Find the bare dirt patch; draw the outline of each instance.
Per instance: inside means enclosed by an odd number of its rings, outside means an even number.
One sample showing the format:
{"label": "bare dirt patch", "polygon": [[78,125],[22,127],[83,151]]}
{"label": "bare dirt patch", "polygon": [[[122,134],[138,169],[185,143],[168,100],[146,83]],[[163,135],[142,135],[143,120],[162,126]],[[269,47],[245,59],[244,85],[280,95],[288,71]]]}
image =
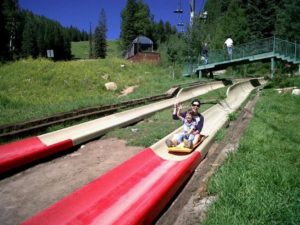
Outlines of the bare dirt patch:
{"label": "bare dirt patch", "polygon": [[134,86],[127,87],[121,91],[122,94],[117,97],[120,97],[125,96],[129,94],[134,92],[135,89],[139,87],[138,85],[134,85]]}
{"label": "bare dirt patch", "polygon": [[126,141],[110,138],[108,139],[102,139],[93,141],[81,146],[78,150],[73,151],[73,152],[46,162],[38,164],[25,170],[0,180],[0,225],[11,225],[18,224],[28,218],[59,200],[65,196],[100,176],[131,157],[144,148],[138,147],[126,146]]}

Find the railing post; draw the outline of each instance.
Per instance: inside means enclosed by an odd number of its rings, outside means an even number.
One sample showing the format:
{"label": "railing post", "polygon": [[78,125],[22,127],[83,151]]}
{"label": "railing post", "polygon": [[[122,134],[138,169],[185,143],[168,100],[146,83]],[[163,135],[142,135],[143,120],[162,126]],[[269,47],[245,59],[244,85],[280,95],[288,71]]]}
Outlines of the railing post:
{"label": "railing post", "polygon": [[273,52],[275,55],[275,36],[273,36]]}
{"label": "railing post", "polygon": [[275,72],[275,57],[272,57],[271,60],[271,79],[273,79]]}
{"label": "railing post", "polygon": [[202,70],[199,70],[198,74],[198,78],[201,79],[202,77]]}
{"label": "railing post", "polygon": [[297,54],[297,41],[295,41],[295,52],[294,57],[296,62],[297,58],[296,56]]}

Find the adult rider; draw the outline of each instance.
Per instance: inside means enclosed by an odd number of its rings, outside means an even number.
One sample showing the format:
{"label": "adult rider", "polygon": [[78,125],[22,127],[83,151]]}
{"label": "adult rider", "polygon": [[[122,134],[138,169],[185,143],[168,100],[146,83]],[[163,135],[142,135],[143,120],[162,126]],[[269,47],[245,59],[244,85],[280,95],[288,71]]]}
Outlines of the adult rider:
{"label": "adult rider", "polygon": [[[193,141],[193,145],[197,144],[200,138],[200,133],[202,130],[204,123],[204,118],[202,114],[198,111],[200,109],[201,103],[199,99],[193,99],[191,103],[191,109],[193,110],[194,114],[193,118],[196,122],[196,128],[193,134],[195,135],[195,137]],[[177,137],[175,134],[171,141],[169,138],[168,140],[167,138],[166,143],[168,147],[172,147],[177,145],[180,143],[177,143]],[[178,105],[176,104],[174,105],[174,109],[172,115],[172,116],[174,120],[179,120],[178,116],[176,114]],[[186,111],[181,113],[181,115],[184,119],[186,116]]]}

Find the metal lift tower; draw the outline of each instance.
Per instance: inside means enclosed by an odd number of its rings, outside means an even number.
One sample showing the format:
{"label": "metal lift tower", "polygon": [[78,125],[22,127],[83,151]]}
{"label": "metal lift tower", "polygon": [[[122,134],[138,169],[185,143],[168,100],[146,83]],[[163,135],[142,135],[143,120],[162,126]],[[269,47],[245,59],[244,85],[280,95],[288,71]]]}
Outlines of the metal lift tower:
{"label": "metal lift tower", "polygon": [[184,27],[183,19],[182,17],[183,11],[181,7],[181,0],[179,0],[178,7],[175,11],[174,9],[174,14],[175,12],[178,16],[178,22],[177,24],[179,32],[183,33],[184,29],[183,27]]}

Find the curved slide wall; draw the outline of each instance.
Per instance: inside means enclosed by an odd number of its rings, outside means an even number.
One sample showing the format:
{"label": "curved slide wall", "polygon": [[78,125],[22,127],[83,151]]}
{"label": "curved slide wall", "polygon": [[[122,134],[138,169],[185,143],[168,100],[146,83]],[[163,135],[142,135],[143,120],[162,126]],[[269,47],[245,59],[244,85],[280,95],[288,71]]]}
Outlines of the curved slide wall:
{"label": "curved slide wall", "polygon": [[[242,103],[254,88],[249,82],[242,82],[228,92],[228,98],[221,104],[215,106],[204,112],[205,124],[203,131],[209,136],[205,140],[195,151],[190,154],[182,156],[167,153],[163,140],[171,135],[169,135],[152,146],[144,150],[119,166],[61,200],[53,205],[27,220],[23,224],[136,224],[151,224],[178,190],[191,175],[206,153],[214,135],[220,127],[224,126],[226,122],[228,114],[236,109],[237,105],[231,99]],[[231,94],[237,95],[235,98]]]}
{"label": "curved slide wall", "polygon": [[[151,114],[169,107],[174,104],[174,98],[172,98],[140,107],[118,113],[87,122],[60,130],[35,137],[33,137],[3,145],[0,146],[0,174],[42,158],[51,155],[60,151],[65,150],[105,134],[109,130],[116,127],[134,123]],[[211,83],[205,84],[188,89],[181,92],[180,96],[176,97],[176,101],[181,102],[198,96],[206,93],[212,90],[224,87],[223,82],[213,82]]]}

